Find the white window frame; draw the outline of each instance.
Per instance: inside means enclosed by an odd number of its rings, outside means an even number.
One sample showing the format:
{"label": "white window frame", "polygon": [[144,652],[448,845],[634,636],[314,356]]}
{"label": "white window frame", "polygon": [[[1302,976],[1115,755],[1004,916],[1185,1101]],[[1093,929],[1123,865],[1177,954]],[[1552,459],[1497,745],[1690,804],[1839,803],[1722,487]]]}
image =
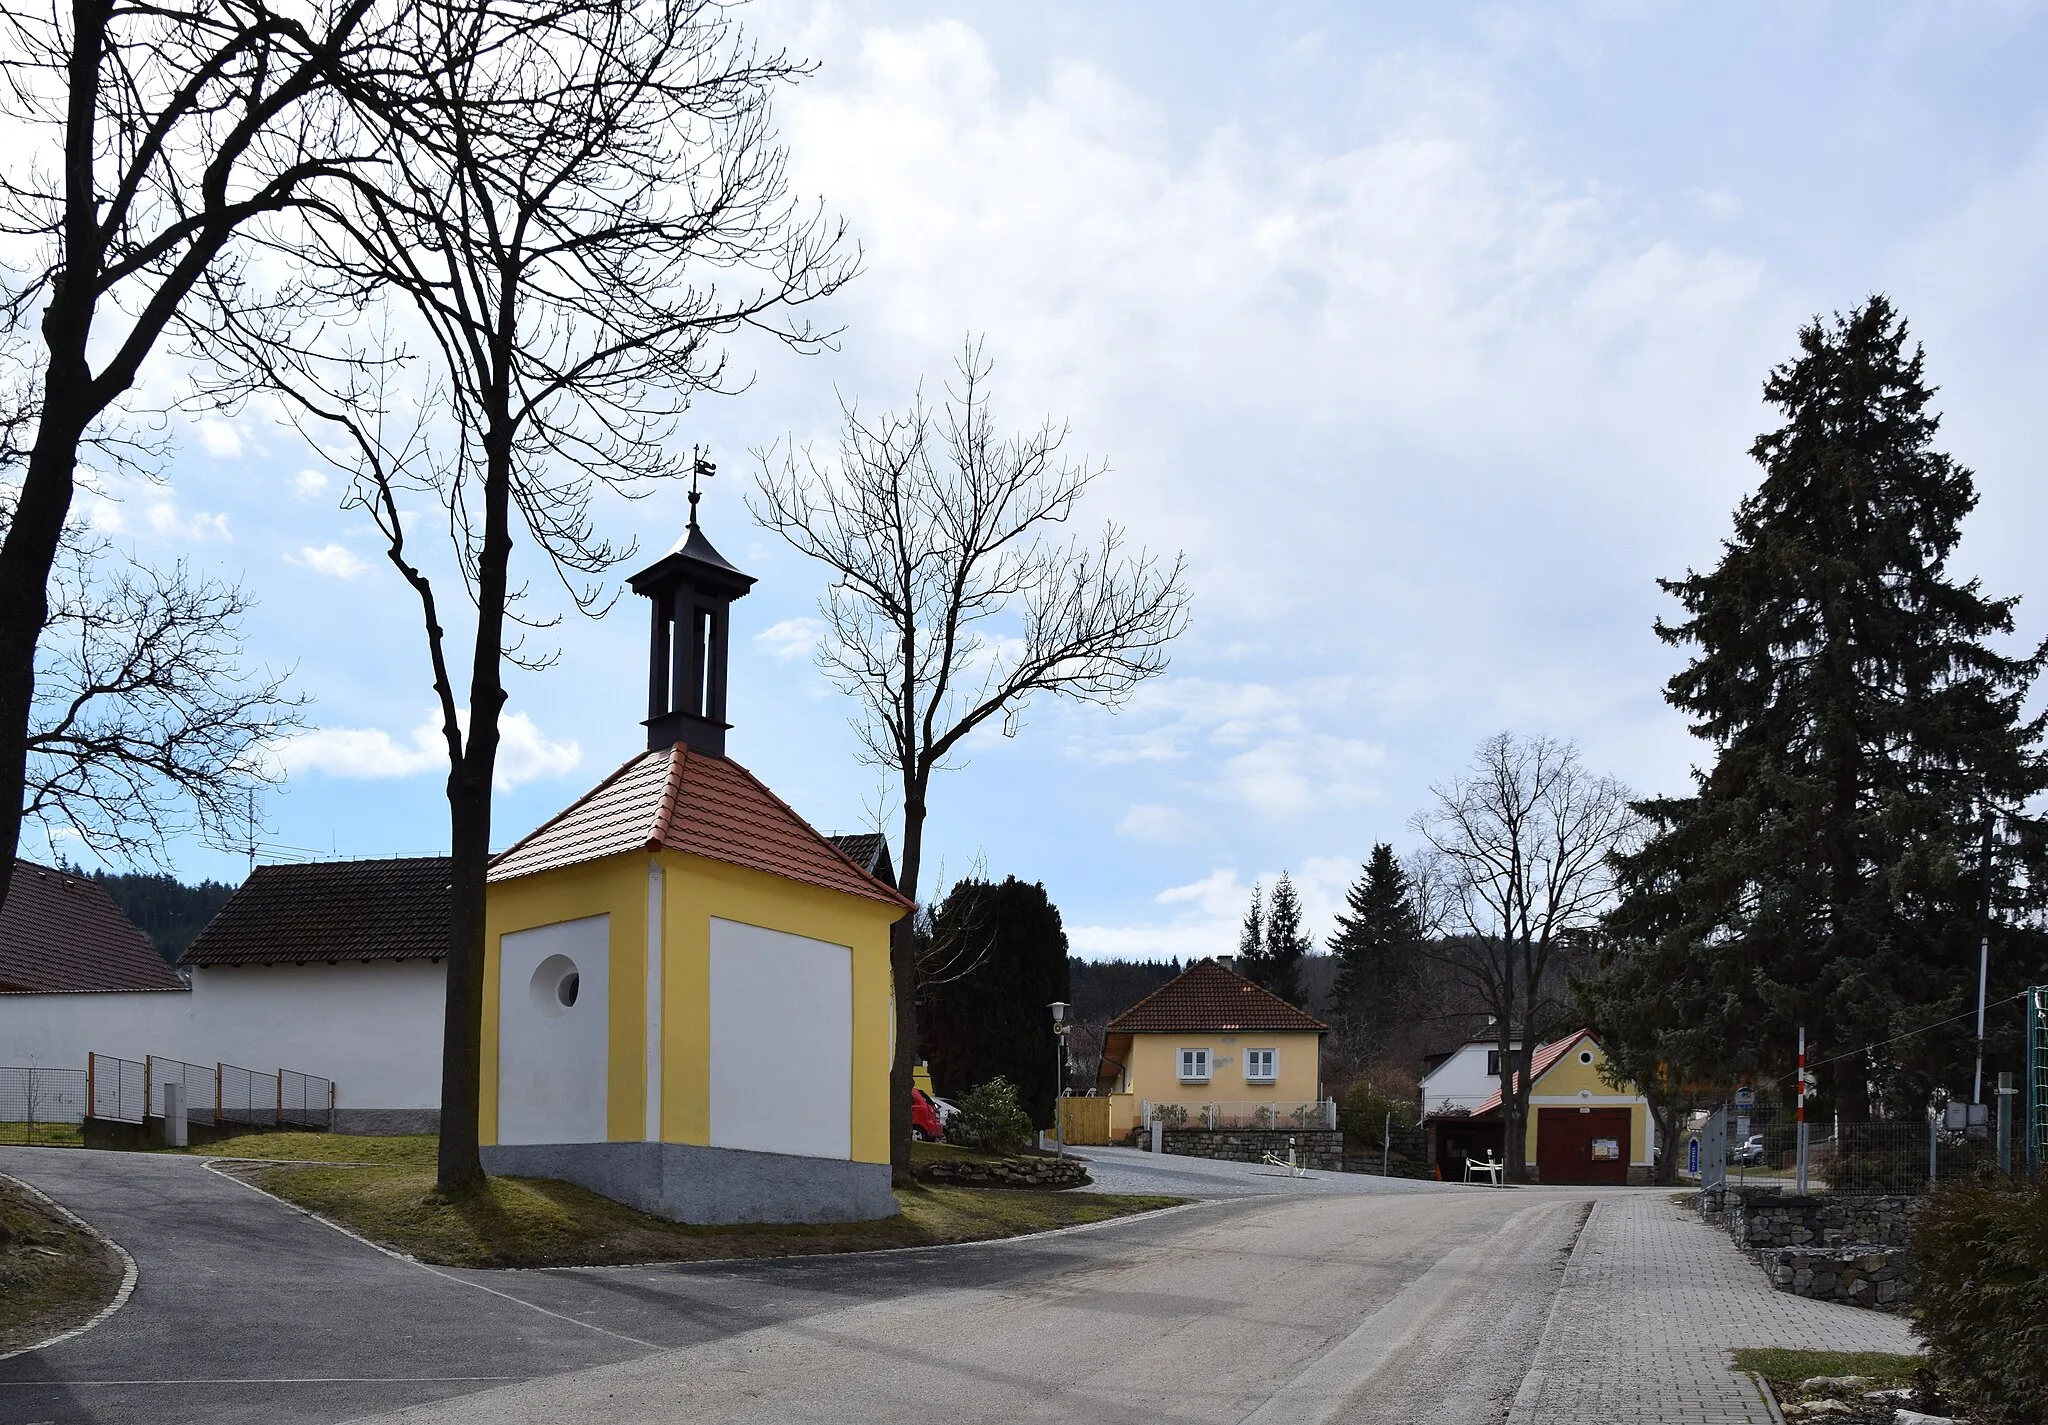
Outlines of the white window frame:
{"label": "white window frame", "polygon": [[[1277,1082],[1278,1072],[1277,1048],[1255,1048],[1244,1051],[1245,1079],[1248,1083],[1270,1084]],[[1259,1056],[1264,1056],[1266,1073],[1255,1073],[1253,1067]]]}
{"label": "white window frame", "polygon": [[[1188,1047],[1177,1050],[1177,1060],[1180,1082],[1206,1084],[1211,1081],[1212,1067],[1212,1057],[1209,1049],[1205,1047],[1198,1048]],[[1199,1072],[1190,1072],[1194,1068]]]}

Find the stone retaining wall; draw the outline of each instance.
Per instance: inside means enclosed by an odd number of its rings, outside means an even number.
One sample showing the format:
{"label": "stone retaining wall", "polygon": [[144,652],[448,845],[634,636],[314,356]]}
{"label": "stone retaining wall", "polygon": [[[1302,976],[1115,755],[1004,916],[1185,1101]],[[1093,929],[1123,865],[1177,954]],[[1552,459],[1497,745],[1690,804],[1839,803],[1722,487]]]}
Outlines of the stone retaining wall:
{"label": "stone retaining wall", "polygon": [[920,1166],[915,1174],[923,1181],[975,1186],[1031,1188],[1071,1188],[1090,1181],[1084,1162],[1071,1158],[1025,1156],[1004,1158],[993,1162],[965,1160],[943,1160]]}
{"label": "stone retaining wall", "polygon": [[1904,1247],[1925,1199],[1918,1196],[1796,1195],[1750,1189],[1729,1191],[1725,1221],[1737,1245],[1749,1249],[1869,1246]]}
{"label": "stone retaining wall", "polygon": [[1905,1254],[1900,1249],[1879,1247],[1822,1249],[1786,1247],[1758,1249],[1757,1256],[1776,1288],[1804,1297],[1829,1300],[1886,1311],[1901,1311],[1911,1303],[1911,1281]]}
{"label": "stone retaining wall", "polygon": [[1767,1188],[1731,1188],[1697,1194],[1692,1200],[1707,1223],[1726,1227],[1737,1246],[1754,1254],[1774,1287],[1793,1294],[1887,1311],[1900,1311],[1911,1301],[1911,1263],[1905,1248],[1926,1199],[1910,1195],[1788,1194]]}
{"label": "stone retaining wall", "polygon": [[1268,1153],[1284,1162],[1292,1145],[1298,1165],[1311,1170],[1343,1171],[1343,1133],[1339,1130],[1292,1129],[1287,1130],[1170,1128],[1163,1129],[1162,1150],[1168,1154],[1245,1162],[1262,1162]]}

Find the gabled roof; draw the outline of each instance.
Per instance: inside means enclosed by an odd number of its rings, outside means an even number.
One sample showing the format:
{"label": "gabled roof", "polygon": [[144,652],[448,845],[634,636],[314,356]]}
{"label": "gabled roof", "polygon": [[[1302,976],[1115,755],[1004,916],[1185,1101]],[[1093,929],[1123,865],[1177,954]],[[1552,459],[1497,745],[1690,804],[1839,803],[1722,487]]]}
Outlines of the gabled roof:
{"label": "gabled roof", "polygon": [[[1591,1039],[1590,1031],[1582,1030],[1565,1036],[1551,1044],[1540,1046],[1531,1057],[1531,1088],[1574,1047],[1582,1040]],[[1491,1096],[1472,1110],[1472,1116],[1482,1116],[1502,1107],[1502,1093],[1497,1089]],[[1507,1083],[1512,1084],[1518,1080],[1518,1074],[1509,1076]]]}
{"label": "gabled roof", "polygon": [[4,905],[0,907],[0,991],[55,992],[182,990],[187,986],[153,948],[146,935],[124,915],[101,886],[91,878],[17,859]]}
{"label": "gabled roof", "polygon": [[1242,1032],[1326,1032],[1327,1026],[1285,1000],[1209,960],[1202,960],[1110,1021],[1107,1027],[1109,1033]]}
{"label": "gabled roof", "polygon": [[910,909],[912,903],[856,864],[736,762],[697,751],[681,744],[636,755],[573,805],[497,856],[489,876],[495,882],[567,867],[630,851],[671,849]]}
{"label": "gabled roof", "polygon": [[882,833],[829,833],[827,837],[837,848],[864,871],[893,888],[897,883],[887,838]]}
{"label": "gabled roof", "polygon": [[181,966],[212,966],[433,959],[447,955],[450,931],[450,861],[446,856],[343,861],[258,867],[180,957]]}

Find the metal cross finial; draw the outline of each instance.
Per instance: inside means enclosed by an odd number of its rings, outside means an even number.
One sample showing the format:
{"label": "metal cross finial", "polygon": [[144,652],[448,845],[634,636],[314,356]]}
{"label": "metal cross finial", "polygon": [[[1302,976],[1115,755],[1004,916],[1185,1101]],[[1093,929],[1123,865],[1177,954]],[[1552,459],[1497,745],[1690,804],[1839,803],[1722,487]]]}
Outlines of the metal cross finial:
{"label": "metal cross finial", "polygon": [[689,498],[690,512],[688,524],[690,529],[697,529],[697,509],[701,494],[699,486],[700,478],[710,478],[716,474],[715,464],[708,459],[704,447],[694,445]]}

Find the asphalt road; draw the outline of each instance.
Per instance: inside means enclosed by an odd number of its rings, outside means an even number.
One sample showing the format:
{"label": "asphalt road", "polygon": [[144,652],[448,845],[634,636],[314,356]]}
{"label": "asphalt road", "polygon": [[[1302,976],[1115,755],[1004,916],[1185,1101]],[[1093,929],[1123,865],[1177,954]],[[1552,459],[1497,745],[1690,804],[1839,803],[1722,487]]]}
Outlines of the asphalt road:
{"label": "asphalt road", "polygon": [[1589,1193],[1317,1184],[1199,1166],[1217,1200],[1166,1213],[1008,1244],[762,1263],[498,1273],[431,1270],[378,1252],[186,1159],[5,1148],[0,1170],[34,1183],[128,1247],[140,1270],[134,1298],[86,1336],[0,1363],[0,1422],[533,1422],[1062,1421],[1499,1421],[1528,1367],[1561,1267],[1585,1213]]}

